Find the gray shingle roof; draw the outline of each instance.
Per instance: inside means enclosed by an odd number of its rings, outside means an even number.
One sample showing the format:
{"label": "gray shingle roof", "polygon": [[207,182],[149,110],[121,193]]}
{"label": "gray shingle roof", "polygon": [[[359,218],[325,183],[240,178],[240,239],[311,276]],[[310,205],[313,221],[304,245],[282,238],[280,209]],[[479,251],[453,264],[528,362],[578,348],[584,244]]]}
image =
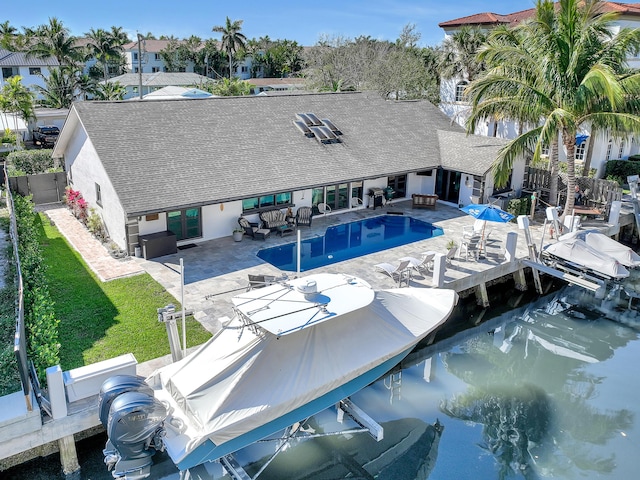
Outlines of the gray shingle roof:
{"label": "gray shingle roof", "polygon": [[[164,100],[153,102],[78,102],[74,106],[128,214],[133,215],[185,206],[222,202],[249,196],[301,189],[315,186],[422,170],[439,166],[442,152],[461,147],[468,137],[436,107],[426,101],[386,102],[376,94],[358,93],[270,96],[228,97],[197,100]],[[296,113],[313,112],[321,119],[328,118],[343,132],[343,143],[324,145],[304,136],[293,124]],[[456,134],[455,142],[442,148],[438,130]],[[59,144],[64,149],[64,137],[72,132],[63,131]]]}
{"label": "gray shingle roof", "polygon": [[483,176],[489,171],[493,162],[496,158],[500,149],[507,144],[509,140],[492,137],[479,136],[475,135],[466,135],[465,133],[439,130],[438,136],[441,164],[443,168],[469,174]]}

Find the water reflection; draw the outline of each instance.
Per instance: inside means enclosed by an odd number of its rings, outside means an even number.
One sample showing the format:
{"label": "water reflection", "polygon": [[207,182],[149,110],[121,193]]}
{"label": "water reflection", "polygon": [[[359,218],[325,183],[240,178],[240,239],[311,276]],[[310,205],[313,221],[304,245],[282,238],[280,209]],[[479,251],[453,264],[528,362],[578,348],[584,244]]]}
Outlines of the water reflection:
{"label": "water reflection", "polygon": [[584,314],[577,320],[574,309],[565,300],[570,289],[527,308],[511,323],[497,326],[486,335],[478,335],[462,343],[455,350],[441,354],[446,370],[461,379],[469,386],[465,392],[443,401],[441,410],[451,417],[483,424],[481,448],[493,455],[498,466],[498,479],[518,474],[525,478],[535,478],[539,475],[561,478],[579,472],[613,473],[615,466],[615,453],[599,454],[593,446],[604,445],[621,431],[627,430],[634,423],[634,414],[626,409],[611,410],[590,405],[589,401],[595,398],[606,377],[591,373],[586,366],[611,359],[615,351],[637,338],[636,332],[591,315],[591,320]]}

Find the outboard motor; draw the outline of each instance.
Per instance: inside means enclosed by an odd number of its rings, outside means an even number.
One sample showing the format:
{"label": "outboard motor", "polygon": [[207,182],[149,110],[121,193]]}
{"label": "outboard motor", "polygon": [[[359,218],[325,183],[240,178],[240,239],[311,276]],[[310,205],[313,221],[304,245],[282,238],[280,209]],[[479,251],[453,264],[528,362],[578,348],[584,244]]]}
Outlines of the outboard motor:
{"label": "outboard motor", "polygon": [[138,391],[130,391],[121,394],[112,401],[107,423],[107,433],[109,440],[106,447],[111,446],[112,451],[105,450],[105,463],[109,470],[113,470],[112,474],[114,478],[125,478],[129,480],[147,478],[150,474],[151,458],[157,450],[163,451],[164,447],[162,440],[164,432],[163,422],[167,416],[167,410],[165,406],[151,395]]}
{"label": "outboard motor", "polygon": [[102,384],[99,396],[99,418],[106,430],[110,407],[113,401],[118,396],[129,391],[138,391],[153,396],[153,391],[149,385],[145,383],[145,378],[131,375],[117,375],[109,378]]}

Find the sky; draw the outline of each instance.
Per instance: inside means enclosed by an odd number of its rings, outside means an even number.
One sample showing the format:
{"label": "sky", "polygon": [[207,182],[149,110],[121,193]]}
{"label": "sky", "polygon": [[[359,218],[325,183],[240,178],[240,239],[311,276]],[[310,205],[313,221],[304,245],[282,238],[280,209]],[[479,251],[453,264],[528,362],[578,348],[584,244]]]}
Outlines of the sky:
{"label": "sky", "polygon": [[15,28],[32,27],[46,23],[49,17],[57,17],[76,36],[81,36],[92,28],[108,29],[112,26],[121,26],[133,40],[138,32],[144,34],[151,32],[157,37],[163,35],[184,38],[194,35],[203,38],[220,38],[220,34],[212,32],[212,26],[223,25],[227,16],[232,20],[243,20],[242,33],[249,39],[268,35],[272,39],[294,40],[304,46],[314,45],[321,36],[338,36],[353,38],[363,35],[377,39],[395,41],[406,24],[413,23],[421,35],[420,46],[437,45],[443,41],[444,33],[437,23],[487,11],[505,14],[534,7],[534,0],[495,0],[488,2],[465,0],[297,0],[272,1],[240,0],[222,2],[218,0],[158,0],[152,1],[118,0],[29,0],[24,2],[4,0],[0,13],[0,22],[8,21]]}

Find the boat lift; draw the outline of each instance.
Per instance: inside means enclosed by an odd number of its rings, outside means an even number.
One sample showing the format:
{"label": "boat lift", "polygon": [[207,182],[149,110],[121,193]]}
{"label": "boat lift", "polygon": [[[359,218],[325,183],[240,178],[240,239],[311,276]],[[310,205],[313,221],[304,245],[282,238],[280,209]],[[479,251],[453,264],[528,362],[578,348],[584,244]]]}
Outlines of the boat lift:
{"label": "boat lift", "polygon": [[368,414],[352,402],[350,398],[345,398],[336,405],[338,423],[344,423],[345,414],[357,424],[359,428],[349,429],[331,432],[315,433],[304,428],[310,418],[286,428],[280,437],[263,439],[259,443],[270,442],[277,442],[276,450],[252,478],[237,461],[233,453],[222,457],[218,460],[233,480],[256,480],[269,465],[291,442],[300,438],[307,439],[358,433],[367,433],[379,443],[384,437],[384,430],[382,426],[371,418]]}
{"label": "boat lift", "polygon": [[[541,262],[535,244],[533,243],[529,229],[529,219],[524,215],[520,215],[517,220],[519,228],[524,231],[529,251],[529,259],[523,259],[522,263],[532,269],[535,286],[538,293],[542,294],[542,287],[539,275],[539,272],[558,278],[570,284],[576,285],[591,291],[595,292],[597,298],[604,298],[606,287],[606,281],[596,278],[587,274],[582,270],[558,263],[553,266],[546,265]],[[549,215],[553,212],[547,211],[548,214],[557,225],[556,220],[557,216]],[[541,244],[544,240],[544,233],[541,242]]]}

